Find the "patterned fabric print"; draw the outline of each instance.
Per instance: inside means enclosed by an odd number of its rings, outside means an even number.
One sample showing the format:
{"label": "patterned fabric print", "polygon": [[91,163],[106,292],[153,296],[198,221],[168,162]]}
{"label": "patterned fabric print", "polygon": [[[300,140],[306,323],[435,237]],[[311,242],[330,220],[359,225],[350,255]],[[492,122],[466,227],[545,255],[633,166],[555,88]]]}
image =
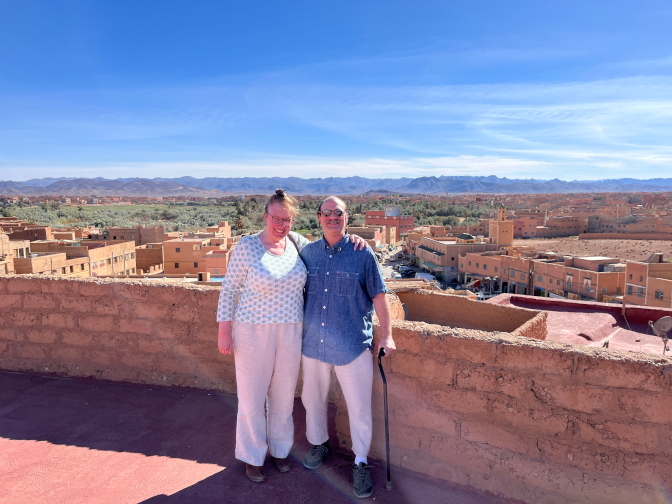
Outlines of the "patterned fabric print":
{"label": "patterned fabric print", "polygon": [[[217,322],[236,320],[243,323],[254,324],[275,324],[303,322],[303,291],[307,276],[307,271],[292,242],[288,238],[283,256],[276,256],[268,252],[263,245],[258,234],[242,238],[233,251],[222,286],[219,300]],[[300,250],[310,242],[296,233],[292,234]],[[234,300],[240,292],[234,315]]]}

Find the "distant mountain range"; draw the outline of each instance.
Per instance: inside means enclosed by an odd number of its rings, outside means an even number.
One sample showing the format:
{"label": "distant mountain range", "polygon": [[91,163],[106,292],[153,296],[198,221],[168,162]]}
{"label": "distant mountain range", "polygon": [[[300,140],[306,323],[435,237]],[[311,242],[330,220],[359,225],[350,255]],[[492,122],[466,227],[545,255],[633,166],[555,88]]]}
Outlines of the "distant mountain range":
{"label": "distant mountain range", "polygon": [[510,194],[629,192],[643,192],[672,191],[672,178],[660,178],[645,180],[628,178],[587,181],[574,181],[527,179],[511,179],[492,176],[441,176],[436,177],[372,179],[360,177],[338,177],[305,179],[296,177],[282,178],[245,177],[241,178],[218,178],[212,177],[199,179],[191,177],[146,179],[138,178],[122,178],[113,180],[101,178],[53,178],[33,179],[21,182],[0,181],[0,194],[7,196],[31,195],[110,196],[187,196],[216,197],[241,194],[269,194],[281,187],[294,195],[326,195],[330,194],[349,195],[372,194],[463,194],[471,193]]}

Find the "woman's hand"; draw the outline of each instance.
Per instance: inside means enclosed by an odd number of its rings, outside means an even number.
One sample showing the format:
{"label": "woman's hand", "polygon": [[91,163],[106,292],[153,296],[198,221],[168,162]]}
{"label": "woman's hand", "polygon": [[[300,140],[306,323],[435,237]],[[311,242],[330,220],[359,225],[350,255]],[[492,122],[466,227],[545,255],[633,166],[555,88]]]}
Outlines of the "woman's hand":
{"label": "woman's hand", "polygon": [[231,354],[233,349],[233,345],[231,329],[231,321],[219,322],[218,343],[219,352],[226,356]]}
{"label": "woman's hand", "polygon": [[369,247],[369,245],[366,240],[357,235],[352,235],[351,233],[350,238],[351,242],[354,243],[354,249],[357,250],[359,245],[359,250],[362,250]]}

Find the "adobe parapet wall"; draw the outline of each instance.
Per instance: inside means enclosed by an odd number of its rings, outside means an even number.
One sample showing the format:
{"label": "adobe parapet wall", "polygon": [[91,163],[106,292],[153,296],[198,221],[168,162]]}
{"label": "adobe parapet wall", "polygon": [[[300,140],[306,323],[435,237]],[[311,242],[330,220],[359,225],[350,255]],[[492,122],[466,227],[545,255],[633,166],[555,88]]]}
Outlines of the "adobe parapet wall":
{"label": "adobe parapet wall", "polygon": [[[394,337],[399,350],[383,360],[387,376],[392,466],[417,471],[532,503],[660,503],[672,486],[672,436],[671,359],[567,345],[561,343],[516,337],[510,334],[451,328],[417,322],[394,321]],[[374,373],[374,440],[371,455],[385,459],[382,382],[379,373]],[[337,395],[337,427],[342,444],[349,445],[349,427],[341,395]]]}
{"label": "adobe parapet wall", "polygon": [[[659,503],[672,487],[672,403],[671,392],[672,359],[581,347],[515,336],[509,333],[450,327],[395,319],[392,327],[398,351],[383,359],[388,379],[391,455],[392,465],[516,498],[529,503]],[[0,369],[22,370],[134,382],[212,388],[235,392],[233,357],[222,357],[217,350],[215,313],[219,288],[166,285],[141,281],[12,277],[0,279]],[[382,383],[377,369],[374,375],[374,437],[371,456],[385,459]],[[340,442],[349,447],[347,411],[337,390],[337,426]],[[535,320],[537,312],[531,309],[525,316]]]}
{"label": "adobe parapet wall", "polygon": [[144,383],[213,388],[235,393],[235,373],[233,356],[225,357],[218,353],[216,313],[219,291],[217,287],[163,284],[146,280],[130,281],[116,281],[112,279],[58,279],[54,277],[22,276],[0,280],[0,310],[2,314],[0,329],[0,369],[33,371],[42,373]]}
{"label": "adobe parapet wall", "polygon": [[446,294],[442,292],[418,289],[414,291],[399,292],[398,297],[408,308],[408,320],[424,322],[444,326],[491,331],[507,332],[513,335],[545,340],[547,335],[546,320],[548,315],[543,311],[510,306],[502,306],[467,298],[463,296]]}

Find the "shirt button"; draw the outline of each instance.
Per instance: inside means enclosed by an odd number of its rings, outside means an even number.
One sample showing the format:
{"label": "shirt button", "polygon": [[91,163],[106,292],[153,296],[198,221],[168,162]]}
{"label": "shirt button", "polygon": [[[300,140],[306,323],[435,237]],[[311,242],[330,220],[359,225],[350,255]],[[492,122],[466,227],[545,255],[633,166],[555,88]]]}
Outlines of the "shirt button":
{"label": "shirt button", "polygon": [[327,290],[329,289],[325,289],[325,292],[329,291]]}
{"label": "shirt button", "polygon": [[323,306],[323,309],[326,309],[326,306]]}
{"label": "shirt button", "polygon": [[323,342],[323,340],[320,341]]}
{"label": "shirt button", "polygon": [[328,275],[329,275],[329,272],[325,273]]}
{"label": "shirt button", "polygon": [[329,258],[332,258],[332,255],[330,255]]}
{"label": "shirt button", "polygon": [[326,324],[323,323],[320,325],[324,326]]}

